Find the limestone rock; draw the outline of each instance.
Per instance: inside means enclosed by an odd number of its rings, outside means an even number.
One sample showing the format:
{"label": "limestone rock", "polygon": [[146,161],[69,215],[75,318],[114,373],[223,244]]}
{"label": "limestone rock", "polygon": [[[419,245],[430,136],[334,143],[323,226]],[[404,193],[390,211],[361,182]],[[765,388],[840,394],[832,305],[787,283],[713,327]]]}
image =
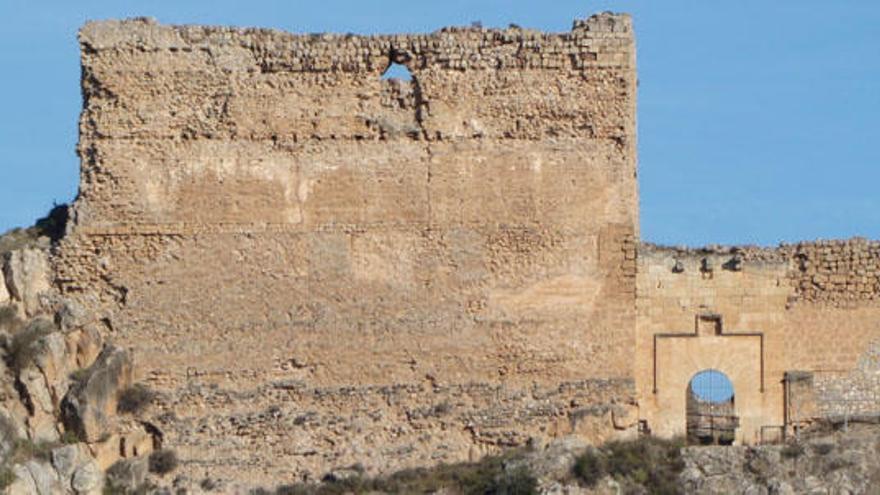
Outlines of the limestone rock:
{"label": "limestone rock", "polygon": [[28,428],[32,439],[36,442],[45,442],[49,443],[59,441],[61,437],[58,424],[54,415],[44,414],[41,414],[28,418]]}
{"label": "limestone rock", "polygon": [[89,446],[92,456],[96,461],[102,470],[106,470],[122,458],[121,447],[121,437],[117,434],[112,434],[98,442],[92,443]]}
{"label": "limestone rock", "polygon": [[115,347],[109,346],[103,350],[94,364],[85,372],[85,376],[71,387],[62,404],[62,418],[66,427],[88,442],[94,442],[111,432],[112,419],[115,415],[117,406],[117,396],[119,391],[132,383],[132,364],[129,356],[125,351]]}
{"label": "limestone rock", "polygon": [[41,338],[38,344],[39,351],[34,358],[34,365],[39,369],[43,376],[51,405],[50,412],[54,412],[59,406],[70,385],[70,380],[69,376],[75,368],[73,356],[69,353],[65,339],[61,332],[53,332]]}
{"label": "limestone rock", "polygon": [[529,454],[520,462],[512,464],[506,468],[512,471],[525,467],[531,473],[539,479],[564,479],[571,471],[578,456],[584,452],[589,446],[580,438],[571,436],[552,441],[545,449]]}
{"label": "limestone rock", "polygon": [[87,324],[90,316],[87,310],[80,304],[71,300],[64,300],[61,304],[60,308],[57,312],[57,320],[63,332],[69,332],[81,328]]}
{"label": "limestone rock", "polygon": [[20,424],[4,408],[0,407],[0,465],[2,465],[14,451],[16,440],[25,436],[26,432],[22,429]]}
{"label": "limestone rock", "polygon": [[38,493],[36,484],[29,470],[23,465],[20,464],[13,466],[12,471],[16,478],[13,482],[7,489],[6,495],[33,495]]}
{"label": "limestone rock", "polygon": [[46,251],[40,249],[26,248],[10,253],[4,269],[5,278],[8,290],[12,299],[22,303],[26,314],[31,316],[39,312],[40,306],[39,296],[50,289],[50,267]]}
{"label": "limestone rock", "polygon": [[104,475],[97,463],[94,461],[90,461],[79,467],[73,475],[71,486],[77,495],[98,495],[103,492],[104,482]]}
{"label": "limestone rock", "polygon": [[35,494],[40,495],[57,495],[62,493],[62,489],[57,475],[52,466],[44,462],[40,462],[32,459],[24,464],[34,483],[36,489]]}
{"label": "limestone rock", "polygon": [[93,325],[87,325],[82,328],[71,332],[66,335],[66,341],[68,349],[73,353],[74,366],[78,368],[87,368],[96,360],[102,349],[103,341],[99,330]]}
{"label": "limestone rock", "polygon": [[[0,305],[3,305],[9,303],[11,296],[6,286],[5,276],[3,276],[4,270],[2,266],[0,266]],[[0,260],[0,263],[2,263],[2,260]]]}
{"label": "limestone rock", "polygon": [[51,454],[51,461],[59,479],[64,486],[68,485],[77,469],[86,462],[91,461],[91,457],[87,449],[84,444],[67,445],[54,449]]}
{"label": "limestone rock", "polygon": [[53,409],[52,404],[52,400],[45,380],[40,370],[34,367],[29,367],[19,372],[19,380],[25,390],[32,405],[37,413],[44,413],[51,414]]}

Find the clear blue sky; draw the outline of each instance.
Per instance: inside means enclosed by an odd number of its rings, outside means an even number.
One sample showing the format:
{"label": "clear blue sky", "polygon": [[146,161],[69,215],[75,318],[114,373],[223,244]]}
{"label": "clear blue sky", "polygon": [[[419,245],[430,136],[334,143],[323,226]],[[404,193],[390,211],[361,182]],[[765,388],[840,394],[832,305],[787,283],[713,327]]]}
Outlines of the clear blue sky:
{"label": "clear blue sky", "polygon": [[880,237],[880,3],[876,0],[745,0],[721,2],[701,0],[582,1],[566,0],[375,0],[125,1],[91,0],[62,1],[0,0],[0,51],[2,114],[0,125],[0,230],[30,224],[56,201],[65,203],[75,198],[79,165],[74,152],[80,104],[77,28],[88,19],[154,16],[161,22],[273,27],[294,32],[429,32],[446,25],[464,25],[478,20],[488,27],[515,24],[552,31],[569,31],[572,19],[607,9],[634,14],[639,45],[640,93],[640,165],[642,238],[667,244],[746,243],[770,244],[811,238]]}

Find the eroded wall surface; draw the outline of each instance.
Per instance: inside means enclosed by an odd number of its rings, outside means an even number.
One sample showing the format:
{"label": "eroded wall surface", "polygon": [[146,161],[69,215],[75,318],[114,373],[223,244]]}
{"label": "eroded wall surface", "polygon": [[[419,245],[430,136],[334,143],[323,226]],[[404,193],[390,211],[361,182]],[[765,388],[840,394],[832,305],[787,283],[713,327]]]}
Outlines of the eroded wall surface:
{"label": "eroded wall surface", "polygon": [[[737,414],[742,422],[736,438],[743,443],[755,443],[775,437],[784,423],[797,423],[826,416],[880,414],[877,349],[880,344],[880,242],[853,239],[848,241],[807,242],[771,249],[745,248],[693,250],[671,249],[645,245],[640,249],[638,266],[637,385],[642,416],[655,432],[665,435],[684,434],[687,385],[694,374],[705,369],[716,369],[728,375],[734,386]],[[785,374],[810,376],[808,389],[786,396]],[[723,331],[701,331],[701,316],[721,317]],[[801,400],[805,392],[811,399]]]}
{"label": "eroded wall surface", "polygon": [[[147,20],[94,22],[81,29],[84,106],[80,126],[81,184],[71,228],[55,260],[60,288],[100,315],[105,334],[133,350],[144,380],[163,393],[152,416],[191,470],[259,481],[320,476],[331,468],[360,463],[370,471],[465,460],[504,447],[573,432],[595,440],[634,426],[635,244],[638,234],[635,134],[635,52],[629,17],[603,15],[576,22],[570,33],[549,34],[526,30],[451,29],[414,36],[294,35],[269,30],[163,26]],[[404,63],[414,75],[412,83],[380,79],[390,62]]]}

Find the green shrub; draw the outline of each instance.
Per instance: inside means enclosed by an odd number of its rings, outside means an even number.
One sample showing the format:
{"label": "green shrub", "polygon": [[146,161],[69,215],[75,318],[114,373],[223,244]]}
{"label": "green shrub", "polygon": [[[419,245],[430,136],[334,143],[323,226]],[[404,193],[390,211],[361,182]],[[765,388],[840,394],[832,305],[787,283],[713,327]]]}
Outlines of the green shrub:
{"label": "green shrub", "polygon": [[623,486],[625,492],[644,492],[661,495],[679,493],[678,476],[685,466],[680,453],[683,443],[679,440],[664,440],[653,437],[642,437],[636,440],[628,441],[610,442],[597,451],[593,450],[587,452],[577,459],[574,468],[574,474],[584,485],[593,486],[604,476],[611,476]]}
{"label": "green shrub", "polygon": [[598,451],[590,450],[577,458],[574,467],[574,474],[582,483],[588,487],[594,487],[606,474],[605,458]]}
{"label": "green shrub", "polygon": [[75,432],[71,430],[67,430],[61,435],[60,442],[61,444],[68,445],[73,444],[80,443],[82,440],[79,435]]}
{"label": "green shrub", "polygon": [[81,368],[74,371],[69,374],[69,379],[74,382],[79,383],[83,382],[89,375],[89,368]]}
{"label": "green shrub", "polygon": [[0,490],[4,490],[15,481],[16,477],[12,469],[7,466],[0,466]]}
{"label": "green shrub", "polygon": [[804,454],[805,450],[803,446],[799,443],[789,443],[782,448],[780,452],[781,456],[786,459],[794,459],[798,458]]}
{"label": "green shrub", "polygon": [[11,457],[15,463],[25,462],[26,460],[36,459],[47,461],[51,460],[51,451],[62,445],[58,442],[47,442],[45,441],[35,442],[29,439],[20,439],[16,442],[14,454]]}
{"label": "green shrub", "polygon": [[56,330],[54,324],[48,320],[44,319],[36,319],[28,323],[26,327],[14,335],[10,344],[7,357],[7,363],[12,370],[17,374],[33,362],[35,358],[42,350],[42,338]]}
{"label": "green shrub", "polygon": [[[0,306],[0,331],[4,331],[9,333],[14,334],[19,332],[24,323],[18,316],[16,309],[10,305]],[[2,271],[0,271],[0,279],[3,276]]]}
{"label": "green shrub", "polygon": [[141,412],[152,402],[155,397],[155,393],[147,386],[143,384],[135,384],[119,392],[117,411],[122,414],[137,414]]}
{"label": "green shrub", "polygon": [[[449,465],[439,465],[429,469],[421,468],[403,470],[385,477],[367,478],[358,476],[315,484],[300,483],[281,486],[276,489],[275,495],[337,495],[374,493],[407,494],[434,493],[440,491],[455,495],[532,495],[538,493],[538,481],[524,468],[507,471],[506,466],[521,456],[522,451],[512,451],[502,455],[487,457],[477,463],[464,463]],[[260,489],[252,491],[252,495],[263,495]]]}
{"label": "green shrub", "polygon": [[821,443],[813,445],[813,450],[819,455],[824,456],[830,454],[834,450],[835,446],[833,443]]}
{"label": "green shrub", "polygon": [[149,462],[149,471],[160,476],[165,475],[175,470],[178,465],[178,459],[175,451],[168,449],[163,449],[151,453],[148,460]]}
{"label": "green shrub", "polygon": [[476,495],[481,493],[485,494],[500,495],[538,495],[538,483],[536,478],[524,468],[520,468],[510,473],[506,473],[497,477],[482,491],[474,491],[468,492]]}

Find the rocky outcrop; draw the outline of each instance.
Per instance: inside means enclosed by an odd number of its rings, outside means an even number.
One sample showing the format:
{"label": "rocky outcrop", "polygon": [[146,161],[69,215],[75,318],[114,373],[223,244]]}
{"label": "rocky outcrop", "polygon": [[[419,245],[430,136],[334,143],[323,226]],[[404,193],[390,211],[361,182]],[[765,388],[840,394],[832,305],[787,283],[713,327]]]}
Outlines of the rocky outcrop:
{"label": "rocky outcrop", "polygon": [[683,493],[734,493],[767,494],[826,493],[871,494],[880,486],[880,429],[875,425],[854,425],[847,430],[818,435],[788,444],[751,447],[693,447],[684,449],[683,456],[686,466],[679,478]]}
{"label": "rocky outcrop", "polygon": [[5,277],[1,268],[0,271],[0,305],[4,305],[8,303],[11,297],[8,290],[6,286]]}
{"label": "rocky outcrop", "polygon": [[40,312],[41,306],[40,296],[50,291],[50,266],[46,250],[34,248],[27,248],[8,253],[3,272],[10,298],[21,304],[24,314],[32,316]]}
{"label": "rocky outcrop", "polygon": [[32,459],[21,464],[16,465],[11,469],[16,478],[7,489],[8,495],[31,495],[35,494],[44,495],[68,494],[85,495],[101,495],[104,485],[104,474],[83,444],[62,446],[52,451],[48,460],[40,459]]}
{"label": "rocky outcrop", "polygon": [[5,253],[0,259],[0,283],[7,298],[0,298],[0,472],[0,491],[11,494],[61,494],[96,495],[102,493],[105,482],[104,470],[120,460],[149,455],[156,443],[154,435],[160,434],[153,425],[146,426],[133,417],[117,414],[117,401],[122,392],[133,380],[132,362],[128,353],[103,340],[95,320],[80,307],[58,297],[49,284],[47,254],[40,249],[26,248]]}
{"label": "rocky outcrop", "polygon": [[113,426],[112,420],[116,415],[118,392],[132,384],[132,364],[128,354],[123,350],[113,347],[106,347],[94,363],[73,386],[62,404],[62,417],[65,427],[75,432],[87,442],[96,442],[111,434]]}

